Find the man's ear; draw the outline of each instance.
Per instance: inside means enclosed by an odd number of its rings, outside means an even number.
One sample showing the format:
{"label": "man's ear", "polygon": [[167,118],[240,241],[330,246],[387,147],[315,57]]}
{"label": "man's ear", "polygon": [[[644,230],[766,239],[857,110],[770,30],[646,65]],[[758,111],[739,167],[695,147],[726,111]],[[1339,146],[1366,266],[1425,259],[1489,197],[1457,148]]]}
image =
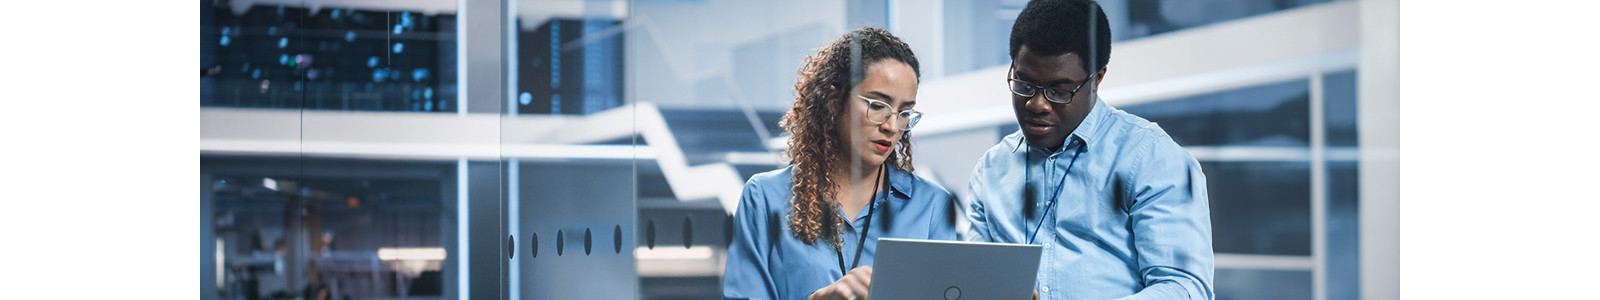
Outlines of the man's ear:
{"label": "man's ear", "polygon": [[1107,67],[1102,67],[1097,73],[1094,84],[1096,89],[1098,89],[1099,84],[1102,82],[1107,71]]}
{"label": "man's ear", "polygon": [[1103,67],[1096,73],[1095,77],[1091,91],[1091,99],[1099,97],[1099,84],[1103,81],[1105,73],[1107,72],[1107,67]]}

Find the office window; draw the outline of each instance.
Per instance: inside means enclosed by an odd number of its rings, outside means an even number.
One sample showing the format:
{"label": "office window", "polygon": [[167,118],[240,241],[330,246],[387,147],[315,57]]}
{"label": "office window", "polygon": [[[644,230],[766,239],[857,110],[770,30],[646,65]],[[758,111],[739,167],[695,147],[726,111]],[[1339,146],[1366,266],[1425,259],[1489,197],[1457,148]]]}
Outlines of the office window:
{"label": "office window", "polygon": [[1312,299],[1312,272],[1304,271],[1276,270],[1235,270],[1218,268],[1215,273],[1216,279],[1214,286],[1214,291],[1217,299],[1242,300],[1268,299],[1277,300],[1302,299]]}
{"label": "office window", "polygon": [[1328,205],[1327,218],[1328,241],[1327,245],[1328,299],[1358,299],[1360,289],[1359,270],[1360,237],[1359,198],[1360,189],[1358,127],[1357,96],[1357,71],[1348,70],[1323,74],[1324,97],[1324,112],[1327,134]]}
{"label": "office window", "polygon": [[[1355,71],[1320,72],[1316,78],[1295,79],[1138,104],[1121,108],[1156,123],[1199,160],[1207,176],[1212,217],[1213,247],[1217,255],[1217,290],[1219,298],[1248,299],[1311,298],[1315,272],[1324,272],[1326,297],[1332,299],[1353,299],[1359,290],[1359,200]],[[1325,202],[1325,225],[1314,224],[1312,216],[1317,198]],[[1323,141],[1314,141],[1312,114],[1322,114]],[[1325,234],[1324,249],[1314,249],[1313,233],[1320,230]],[[1313,193],[1316,183],[1327,186],[1324,196]],[[1314,85],[1321,85],[1321,94],[1312,94]],[[1313,150],[1322,152],[1321,160],[1314,159]],[[1316,267],[1319,258],[1323,269]],[[1312,108],[1317,101],[1322,107]]]}
{"label": "office window", "polygon": [[457,110],[455,34],[456,23],[454,13],[425,13],[417,11],[317,6],[252,5],[239,12],[234,5],[222,3],[201,10],[211,23],[202,24],[203,58],[202,84],[212,88],[202,91],[201,107],[225,107],[365,111],[453,112]]}
{"label": "office window", "polygon": [[[1107,16],[1114,43],[1133,40],[1287,10],[1341,0],[1096,0]],[[945,32],[944,42],[946,74],[957,74],[1010,63],[1009,50],[1010,33],[1017,16],[1028,2],[1023,0],[943,0]]]}
{"label": "office window", "polygon": [[[521,114],[560,114],[583,115],[620,107],[623,103],[623,33],[619,29],[621,21],[606,19],[551,18],[543,21],[518,18],[519,25],[513,27],[517,31],[516,64],[512,72],[516,72],[516,113]],[[530,25],[521,22],[537,22]]]}
{"label": "office window", "polygon": [[334,299],[351,298],[440,297],[446,294],[447,279],[456,268],[453,262],[463,254],[456,250],[456,192],[458,185],[454,163],[349,159],[310,159],[250,156],[205,156],[201,158],[202,198],[210,200],[211,237],[217,241],[216,259],[220,266],[218,296],[225,298],[255,299],[324,293]]}
{"label": "office window", "polygon": [[1113,34],[1113,41],[1130,40],[1219,23],[1322,3],[1340,1],[1337,0],[1146,0],[1099,1],[1107,6],[1122,8],[1126,16],[1107,16],[1114,20],[1121,19],[1126,20],[1126,28],[1113,24],[1113,29],[1124,29]]}

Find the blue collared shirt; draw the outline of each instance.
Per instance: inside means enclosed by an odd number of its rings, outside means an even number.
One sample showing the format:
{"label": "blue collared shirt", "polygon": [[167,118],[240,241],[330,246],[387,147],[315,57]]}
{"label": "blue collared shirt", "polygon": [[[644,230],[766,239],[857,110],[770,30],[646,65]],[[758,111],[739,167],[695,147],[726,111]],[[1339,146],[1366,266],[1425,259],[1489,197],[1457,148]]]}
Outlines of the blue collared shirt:
{"label": "blue collared shirt", "polygon": [[[1060,149],[1038,149],[1026,144],[1021,131],[1005,137],[1000,143],[987,151],[976,166],[969,184],[970,200],[966,216],[971,225],[964,237],[968,240],[1024,244],[1046,218],[1032,243],[1044,246],[1036,287],[1041,299],[1213,299],[1214,256],[1205,177],[1198,162],[1155,124],[1098,101]],[[1052,196],[1058,201],[1047,211]]]}
{"label": "blue collared shirt", "polygon": [[[744,185],[742,198],[734,218],[733,240],[728,249],[723,282],[723,297],[733,299],[805,299],[812,293],[842,278],[838,260],[841,252],[847,268],[855,258],[855,250],[871,204],[863,208],[844,230],[839,239],[844,240],[843,251],[836,252],[830,241],[822,238],[809,245],[794,237],[789,227],[794,165],[784,168],[755,175]],[[866,246],[861,250],[860,267],[873,265],[877,239],[882,237],[946,240],[956,240],[954,202],[947,190],[930,181],[891,166],[889,173],[890,190],[879,192],[871,226],[867,232]]]}

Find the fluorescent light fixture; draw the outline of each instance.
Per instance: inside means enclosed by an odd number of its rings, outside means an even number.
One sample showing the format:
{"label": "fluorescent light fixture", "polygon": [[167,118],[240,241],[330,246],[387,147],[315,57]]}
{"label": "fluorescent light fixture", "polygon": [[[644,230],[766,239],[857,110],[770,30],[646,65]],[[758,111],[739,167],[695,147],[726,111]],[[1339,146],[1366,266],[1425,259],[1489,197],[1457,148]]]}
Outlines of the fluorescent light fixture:
{"label": "fluorescent light fixture", "polygon": [[219,289],[225,288],[225,281],[226,275],[225,271],[226,253],[225,248],[226,244],[222,238],[216,238],[215,256],[216,282],[216,287]]}
{"label": "fluorescent light fixture", "polygon": [[720,257],[725,254],[708,246],[694,246],[689,248],[658,245],[654,250],[642,247],[636,248],[634,252],[636,260],[636,271],[642,277],[692,277],[721,276],[724,269],[724,263]]}
{"label": "fluorescent light fixture", "polygon": [[262,182],[262,184],[265,188],[270,189],[274,191],[278,191],[279,190],[278,186],[277,181],[271,178],[264,178]]}
{"label": "fluorescent light fixture", "polygon": [[635,251],[635,258],[641,260],[700,260],[711,259],[713,256],[713,250],[707,246],[694,246],[689,248],[667,247],[658,247],[654,249],[649,249],[645,247],[638,247]]}
{"label": "fluorescent light fixture", "polygon": [[447,256],[446,250],[440,247],[432,247],[428,248],[379,248],[378,253],[379,259],[384,261],[407,260],[444,260]]}

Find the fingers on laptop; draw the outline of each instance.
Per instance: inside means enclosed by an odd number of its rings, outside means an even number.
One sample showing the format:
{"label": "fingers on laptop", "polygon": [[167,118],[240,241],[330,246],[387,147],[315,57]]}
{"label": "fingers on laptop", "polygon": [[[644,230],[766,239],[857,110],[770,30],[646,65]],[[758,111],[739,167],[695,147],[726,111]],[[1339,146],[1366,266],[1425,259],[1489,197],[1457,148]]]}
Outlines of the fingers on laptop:
{"label": "fingers on laptop", "polygon": [[813,293],[810,298],[815,299],[865,299],[868,295],[872,273],[872,268],[869,266],[863,266],[852,270],[839,280]]}

